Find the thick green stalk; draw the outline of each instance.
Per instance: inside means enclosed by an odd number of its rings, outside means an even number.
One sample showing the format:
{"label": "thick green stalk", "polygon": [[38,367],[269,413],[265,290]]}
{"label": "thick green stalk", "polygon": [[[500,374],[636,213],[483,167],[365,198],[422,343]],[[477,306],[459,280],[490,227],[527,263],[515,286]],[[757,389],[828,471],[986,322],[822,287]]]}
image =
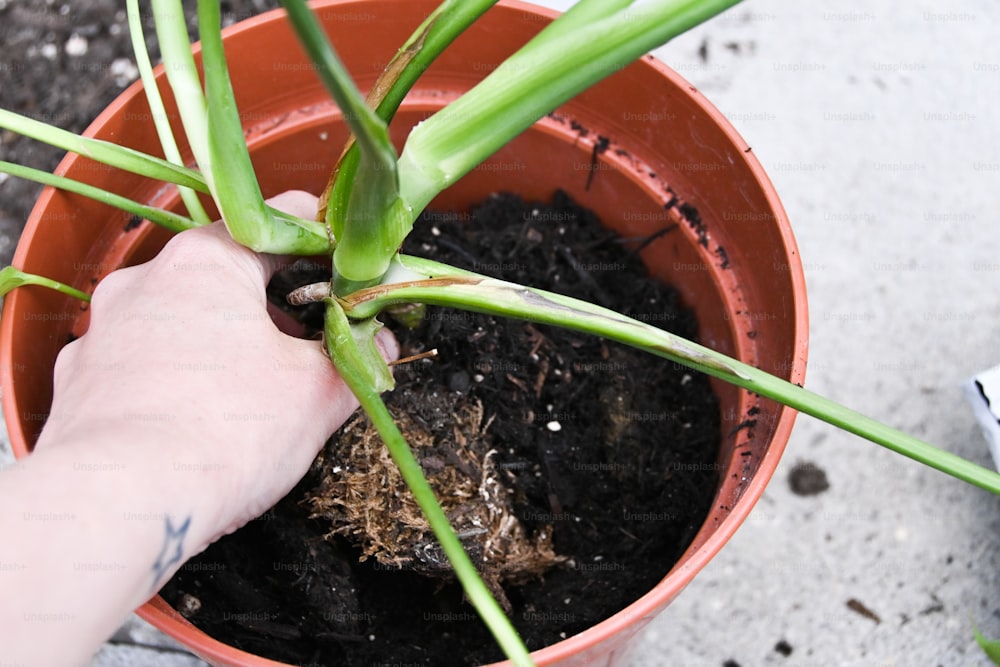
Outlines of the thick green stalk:
{"label": "thick green stalk", "polygon": [[153,0],[154,19],[167,78],[178,106],[184,130],[198,166],[230,232],[235,240],[257,251],[307,255],[321,253],[331,245],[320,226],[305,224],[287,224],[275,219],[270,208],[265,205],[250,161],[242,132],[242,126],[229,81],[222,44],[218,2],[199,1],[199,16],[206,83],[212,104],[208,104],[193,57],[182,6],[179,0]]}
{"label": "thick green stalk", "polygon": [[981,488],[1000,495],[1000,474],[970,462],[800,387],[732,358],[647,324],[589,303],[557,294],[470,274],[432,261],[401,257],[399,261],[408,275],[434,276],[429,280],[414,280],[368,288],[341,301],[349,317],[369,318],[389,305],[400,303],[422,303],[455,307],[558,326],[605,337],[688,366],[774,400]]}
{"label": "thick green stalk", "polygon": [[735,4],[740,0],[655,0],[636,9],[628,8],[608,16],[602,11],[594,11],[595,20],[585,25],[577,18],[571,31],[554,30],[551,38],[535,42],[503,63],[486,79],[453,103],[413,129],[400,156],[400,193],[415,210],[422,210],[436,194],[465,174],[540,118],[598,81],[617,71],[645,53]]}
{"label": "thick green stalk", "polygon": [[128,212],[140,218],[147,219],[174,232],[178,232],[198,226],[197,222],[166,210],[146,205],[86,183],[32,168],[7,162],[0,161],[0,172],[40,183],[85,196]]}
{"label": "thick green stalk", "polygon": [[385,122],[389,122],[407,93],[430,64],[463,32],[499,0],[444,0],[421,25],[399,50],[387,67],[388,78],[382,78],[368,98],[369,103],[374,102],[375,113]]}
{"label": "thick green stalk", "polygon": [[583,28],[592,23],[608,17],[633,4],[636,0],[579,0],[546,27],[527,44],[519,50],[520,55],[526,53],[538,45],[543,45],[562,36]]}
{"label": "thick green stalk", "polygon": [[234,240],[256,251],[273,250],[272,231],[275,227],[275,222],[266,207],[249,155],[242,129],[242,125],[231,84],[221,34],[221,9],[218,0],[198,0],[198,22],[201,41],[207,111],[207,125],[206,146],[209,163],[201,169],[211,171],[212,193],[226,226]]}
{"label": "thick green stalk", "polygon": [[318,254],[330,245],[326,236],[310,232],[298,225],[288,224],[272,215],[259,186],[243,133],[242,123],[229,76],[221,33],[221,12],[218,0],[199,0],[198,7],[207,108],[207,129],[206,144],[212,192],[226,226],[235,241],[255,251],[307,255]]}
{"label": "thick green stalk", "polygon": [[351,329],[352,325],[338,303],[332,299],[326,299],[325,338],[328,353],[340,375],[356,397],[380,435],[406,483],[425,516],[464,589],[469,600],[480,614],[506,655],[515,665],[527,667],[534,663],[516,631],[478,574],[435,496],[417,461],[383,401],[372,379],[373,375]]}
{"label": "thick green stalk", "polygon": [[[367,95],[367,104],[374,109],[376,115],[386,123],[390,122],[403,99],[423,72],[451,42],[498,0],[444,0],[417,29],[397,52]],[[329,202],[335,202],[342,210],[355,187],[355,178],[358,172],[360,157],[359,149],[352,137],[342,155],[320,200],[321,219],[326,219],[329,211],[336,222],[336,213],[330,211]],[[413,222],[412,218],[404,229],[409,230]]]}
{"label": "thick green stalk", "polygon": [[0,128],[7,130],[120,169],[205,193],[209,191],[203,177],[196,171],[135,150],[105,141],[82,136],[4,109],[0,109]]}
{"label": "thick green stalk", "polygon": [[14,289],[26,285],[35,285],[52,289],[85,302],[90,302],[90,295],[66,284],[52,279],[24,272],[12,266],[8,266],[0,270],[0,298]]}
{"label": "thick green stalk", "polygon": [[210,156],[208,150],[208,116],[207,103],[201,87],[201,83],[193,55],[181,0],[152,0],[153,16],[164,68],[175,99],[189,145],[210,191],[214,194]]}
{"label": "thick green stalk", "polygon": [[[134,53],[153,122],[156,128],[164,155],[170,163],[183,166],[184,162],[180,154],[153,72],[153,68],[146,49],[138,0],[127,0],[126,5],[130,35]],[[191,218],[202,224],[208,224],[211,220],[205,211],[195,191],[187,187],[179,187],[179,192]]]}
{"label": "thick green stalk", "polygon": [[358,170],[364,177],[354,180],[353,187],[328,203],[327,221],[337,242],[333,257],[335,276],[334,290],[338,293],[345,293],[379,280],[387,269],[396,250],[411,228],[414,215],[399,195],[395,151],[389,138],[386,124],[369,108],[315,17],[303,0],[282,0],[290,20],[324,84],[342,111],[360,152]]}

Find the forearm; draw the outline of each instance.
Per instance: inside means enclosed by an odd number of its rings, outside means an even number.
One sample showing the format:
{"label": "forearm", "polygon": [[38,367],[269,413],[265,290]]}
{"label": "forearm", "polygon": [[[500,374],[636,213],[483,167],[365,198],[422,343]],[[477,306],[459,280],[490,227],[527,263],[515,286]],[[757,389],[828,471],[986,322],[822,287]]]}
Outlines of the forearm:
{"label": "forearm", "polygon": [[[51,413],[34,453],[0,476],[0,665],[83,665],[130,611],[152,596],[183,562],[223,534],[235,530],[285,496],[305,473],[324,442],[355,409],[358,403],[334,370],[320,342],[294,338],[279,331],[268,315],[265,286],[277,267],[276,260],[235,245],[219,224],[184,232],[171,239],[152,262],[110,273],[97,287],[91,300],[89,332],[63,348],[55,364]],[[304,193],[284,193],[270,204],[306,218],[316,212],[316,198]],[[387,361],[399,355],[394,339],[382,333],[378,339]]]}
{"label": "forearm", "polygon": [[219,464],[192,457],[189,449],[151,441],[138,433],[126,438],[116,435],[113,440],[91,435],[88,442],[63,442],[58,446],[40,447],[38,452],[0,474],[0,621],[5,637],[0,649],[3,664],[60,665],[85,664],[129,612],[151,597],[188,557],[204,548],[216,536],[218,512],[206,490],[220,478]]}

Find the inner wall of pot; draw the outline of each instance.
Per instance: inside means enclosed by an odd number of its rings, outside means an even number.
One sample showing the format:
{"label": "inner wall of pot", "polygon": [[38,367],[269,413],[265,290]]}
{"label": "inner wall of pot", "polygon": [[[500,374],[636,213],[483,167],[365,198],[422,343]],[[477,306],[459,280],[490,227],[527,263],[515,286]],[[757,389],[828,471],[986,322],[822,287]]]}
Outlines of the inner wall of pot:
{"label": "inner wall of pot", "polygon": [[[634,160],[623,162],[621,156],[602,157],[594,168],[591,142],[560,120],[544,119],[435,199],[431,208],[464,212],[498,190],[515,192],[526,199],[549,200],[557,187],[567,191],[578,203],[594,210],[607,226],[627,238],[645,238],[675,224],[662,205],[669,198],[660,179],[650,179],[645,171],[636,170]],[[757,341],[737,335],[740,323],[731,315],[742,306],[731,303],[743,297],[736,280],[714,268],[718,260],[711,248],[698,245],[698,232],[682,224],[647,246],[641,255],[653,275],[676,286],[686,306],[693,308],[699,321],[701,341],[730,355],[754,359]],[[334,161],[347,135],[338,110],[325,102],[309,106],[310,114],[289,114],[280,124],[251,130],[253,161],[268,197],[289,189],[301,189],[318,194],[324,187]],[[393,139],[401,146],[407,130],[442,105],[447,94],[439,92],[412,95],[400,110],[393,125]],[[720,399],[723,434],[731,432],[753,405],[745,393],[722,381],[713,385]],[[144,261],[155,254],[166,237],[153,231],[125,253],[129,263]],[[729,470],[735,439],[729,436],[721,445],[719,470]],[[175,205],[177,198],[171,197],[160,205]]]}

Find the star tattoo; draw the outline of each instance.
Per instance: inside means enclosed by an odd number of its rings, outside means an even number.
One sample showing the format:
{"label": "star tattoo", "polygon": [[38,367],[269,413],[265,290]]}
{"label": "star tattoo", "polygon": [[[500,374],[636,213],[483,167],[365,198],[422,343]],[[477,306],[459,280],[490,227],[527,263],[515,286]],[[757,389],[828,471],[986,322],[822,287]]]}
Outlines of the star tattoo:
{"label": "star tattoo", "polygon": [[166,533],[163,546],[152,568],[154,575],[153,586],[157,587],[160,581],[174,564],[181,562],[183,553],[182,542],[191,524],[191,518],[189,515],[179,526],[175,528],[170,518],[165,516],[165,525]]}

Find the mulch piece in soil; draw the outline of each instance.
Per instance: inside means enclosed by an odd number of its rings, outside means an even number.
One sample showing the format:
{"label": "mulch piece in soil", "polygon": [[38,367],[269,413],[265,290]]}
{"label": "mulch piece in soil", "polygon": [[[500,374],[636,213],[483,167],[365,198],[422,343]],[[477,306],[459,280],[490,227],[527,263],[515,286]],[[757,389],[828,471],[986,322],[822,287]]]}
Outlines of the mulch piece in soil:
{"label": "mulch piece in soil", "polygon": [[[448,510],[469,550],[495,586],[502,587],[512,620],[531,649],[558,642],[616,613],[658,583],[690,542],[706,515],[718,483],[712,465],[719,451],[719,407],[705,376],[595,337],[533,324],[432,307],[415,330],[393,326],[405,355],[438,349],[438,357],[395,368],[397,388],[386,397],[393,412],[423,429],[414,450],[431,479],[444,475],[471,497],[486,484],[501,514],[470,509],[470,497]],[[161,592],[209,634],[242,649],[296,665],[482,664],[503,658],[422,527],[404,518],[405,503],[387,504],[363,495],[364,488],[379,485],[350,473],[377,471],[375,479],[388,479],[356,419],[331,439],[310,474],[275,508],[189,561]],[[511,195],[494,195],[470,214],[426,213],[407,242],[406,251],[476,271],[599,303],[693,339],[697,326],[672,289],[651,279],[629,244],[607,231],[591,213],[556,192],[552,204],[526,203]],[[516,517],[519,534],[504,548],[527,554],[522,573],[500,566],[483,549],[488,521],[506,513]],[[343,494],[359,494],[388,532],[376,540],[358,534],[357,516],[347,517]],[[456,434],[456,421],[471,425],[472,433]],[[454,482],[455,470],[465,471],[466,482]],[[441,443],[458,443],[458,454]]]}

